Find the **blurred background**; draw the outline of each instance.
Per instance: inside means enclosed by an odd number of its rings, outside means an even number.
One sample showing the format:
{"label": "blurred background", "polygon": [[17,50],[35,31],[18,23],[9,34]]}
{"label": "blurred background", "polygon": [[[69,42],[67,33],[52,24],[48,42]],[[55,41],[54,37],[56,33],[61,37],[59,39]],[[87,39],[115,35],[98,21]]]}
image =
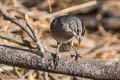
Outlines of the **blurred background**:
{"label": "blurred background", "polygon": [[[79,46],[76,40],[74,40],[74,44],[81,55],[82,56],[86,58],[103,59],[119,59],[120,57],[120,6],[120,1],[118,0],[0,0],[0,6],[2,6],[2,8],[7,10],[8,14],[13,17],[13,16],[20,20],[21,22],[25,23],[25,14],[29,14],[29,20],[41,41],[43,46],[46,50],[51,52],[55,52],[57,45],[56,41],[51,36],[49,28],[52,21],[55,17],[68,14],[77,16],[81,19],[82,19],[86,27],[86,32],[84,38]],[[8,21],[4,20],[2,14],[0,14],[0,44],[3,45],[8,45],[21,48],[32,49],[36,49],[35,45],[26,33],[16,25],[15,24]],[[44,80],[44,74],[40,71],[33,70],[23,69],[16,67],[9,66],[1,64],[0,65],[0,78],[4,80]],[[51,74],[53,75],[49,75],[49,80],[54,80],[56,79],[51,78],[51,76],[57,78],[56,80],[87,80],[89,79],[83,78],[72,78],[74,77],[58,74]],[[61,54],[63,55],[61,56],[67,56],[74,53],[73,49],[69,52]],[[69,53],[71,54],[66,54]]]}

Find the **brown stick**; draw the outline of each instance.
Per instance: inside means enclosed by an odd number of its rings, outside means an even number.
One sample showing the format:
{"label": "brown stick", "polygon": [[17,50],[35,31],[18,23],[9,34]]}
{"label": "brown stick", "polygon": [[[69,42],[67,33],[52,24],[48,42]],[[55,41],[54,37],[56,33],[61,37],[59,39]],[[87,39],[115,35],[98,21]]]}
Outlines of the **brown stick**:
{"label": "brown stick", "polygon": [[[5,20],[8,20],[12,22],[17,25],[19,26],[17,27],[19,27],[25,31],[30,37],[34,42],[36,42],[36,37],[34,35],[33,31],[31,31],[32,29],[30,25],[31,24],[28,24],[26,25],[21,22],[15,18],[14,17],[10,17],[5,9],[2,8],[0,4],[0,11],[2,14]],[[41,42],[37,40],[37,42],[39,42],[38,44],[41,44],[39,43]],[[39,48],[42,52],[42,49],[44,51],[42,48]],[[43,56],[43,54],[40,55]],[[39,46],[41,47],[41,45]]]}
{"label": "brown stick", "polygon": [[[51,14],[45,17],[49,18],[58,16],[67,14],[71,12],[77,11],[81,9],[84,9],[89,7],[90,9],[90,7],[95,8],[97,6],[97,2],[96,1],[92,1],[87,3],[77,5],[72,7],[67,8],[62,10],[60,10]],[[89,11],[89,10],[88,9],[88,11]]]}
{"label": "brown stick", "polygon": [[112,79],[116,80],[120,79],[120,61],[118,60],[103,60],[93,59],[89,59],[79,58],[77,62],[73,56],[73,58],[69,57],[71,56],[65,57],[60,58],[59,63],[58,61],[58,66],[56,66],[56,69],[54,68],[55,66],[53,62],[53,55],[50,53],[41,53],[45,55],[45,56],[43,59],[42,57],[38,55],[39,51],[33,51],[24,49],[16,48],[8,46],[0,46],[0,64],[5,64],[19,67],[23,68],[39,70],[48,72],[57,73],[68,75],[74,76],[83,77],[94,79],[108,79],[108,80]]}

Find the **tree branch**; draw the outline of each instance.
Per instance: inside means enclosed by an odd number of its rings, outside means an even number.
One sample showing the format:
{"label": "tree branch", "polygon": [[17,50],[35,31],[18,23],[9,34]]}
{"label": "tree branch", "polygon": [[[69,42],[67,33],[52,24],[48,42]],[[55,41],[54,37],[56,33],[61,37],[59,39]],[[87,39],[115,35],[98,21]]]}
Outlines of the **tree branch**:
{"label": "tree branch", "polygon": [[26,26],[26,25],[19,21],[14,17],[10,17],[6,11],[7,10],[3,9],[0,5],[0,11],[3,16],[5,20],[7,20],[11,21],[11,22],[16,24],[17,25],[22,29],[30,36],[33,41],[34,41],[34,40],[33,36],[31,32]]}
{"label": "tree branch", "polygon": [[[2,8],[0,4],[0,11],[2,14],[5,20],[11,21],[13,23],[17,25],[19,26],[17,27],[19,27],[25,31],[35,43],[37,41],[37,42],[39,45],[39,50],[44,51],[40,42],[40,39],[39,41],[37,40],[35,39],[37,39],[33,32],[34,32],[32,29],[32,27],[28,22],[27,25],[24,24],[15,18],[14,17],[10,17],[5,9]],[[40,55],[43,56],[43,54]],[[38,42],[39,42],[40,43],[38,43]],[[37,44],[37,46],[38,46],[38,45]]]}
{"label": "tree branch", "polygon": [[56,69],[54,68],[55,66],[53,62],[54,61],[53,54],[48,52],[44,53],[43,53],[45,57],[43,58],[37,54],[42,52],[36,51],[35,51],[24,49],[16,48],[8,46],[0,46],[0,64],[5,64],[19,67],[23,68],[39,70],[48,72],[57,73],[68,75],[82,77],[90,78],[95,79],[120,79],[120,61],[118,60],[103,60],[93,59],[89,59],[79,58],[78,61],[75,61],[75,57],[71,58],[71,56],[64,57],[60,58],[60,61],[58,62],[58,66],[56,66]]}

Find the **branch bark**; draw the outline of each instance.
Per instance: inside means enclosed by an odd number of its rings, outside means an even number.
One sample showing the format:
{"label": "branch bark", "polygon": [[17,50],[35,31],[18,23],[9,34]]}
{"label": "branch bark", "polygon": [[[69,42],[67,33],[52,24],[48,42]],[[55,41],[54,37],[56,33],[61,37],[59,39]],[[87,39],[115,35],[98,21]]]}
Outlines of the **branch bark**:
{"label": "branch bark", "polygon": [[36,51],[35,51],[24,49],[16,48],[14,47],[1,45],[0,48],[0,64],[5,64],[19,67],[23,68],[39,70],[49,72],[63,74],[73,76],[83,77],[87,78],[96,79],[116,79],[116,80],[120,79],[120,61],[118,60],[107,60],[91,59],[79,58],[78,61],[75,61],[75,58],[70,56],[65,57],[61,57],[58,63],[58,66],[55,66],[53,62],[54,62],[54,60],[53,53],[48,52],[44,53],[43,53],[45,57],[44,58],[38,55],[38,54],[42,52]]}

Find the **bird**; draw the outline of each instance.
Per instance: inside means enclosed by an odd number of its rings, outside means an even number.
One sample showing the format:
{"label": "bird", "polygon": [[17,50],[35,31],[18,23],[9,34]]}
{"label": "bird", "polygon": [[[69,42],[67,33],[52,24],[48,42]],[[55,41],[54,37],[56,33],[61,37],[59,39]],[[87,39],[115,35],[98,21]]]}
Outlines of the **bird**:
{"label": "bird", "polygon": [[67,52],[71,50],[71,48],[73,48],[76,54],[75,57],[76,55],[76,59],[78,59],[79,55],[76,49],[73,44],[73,39],[77,39],[78,43],[80,44],[83,37],[85,33],[85,24],[84,26],[83,22],[79,17],[70,15],[65,15],[57,17],[54,19],[53,20],[50,26],[50,30],[53,37],[57,42],[56,56],[56,58],[57,56],[59,61],[60,53],[61,52]]}

